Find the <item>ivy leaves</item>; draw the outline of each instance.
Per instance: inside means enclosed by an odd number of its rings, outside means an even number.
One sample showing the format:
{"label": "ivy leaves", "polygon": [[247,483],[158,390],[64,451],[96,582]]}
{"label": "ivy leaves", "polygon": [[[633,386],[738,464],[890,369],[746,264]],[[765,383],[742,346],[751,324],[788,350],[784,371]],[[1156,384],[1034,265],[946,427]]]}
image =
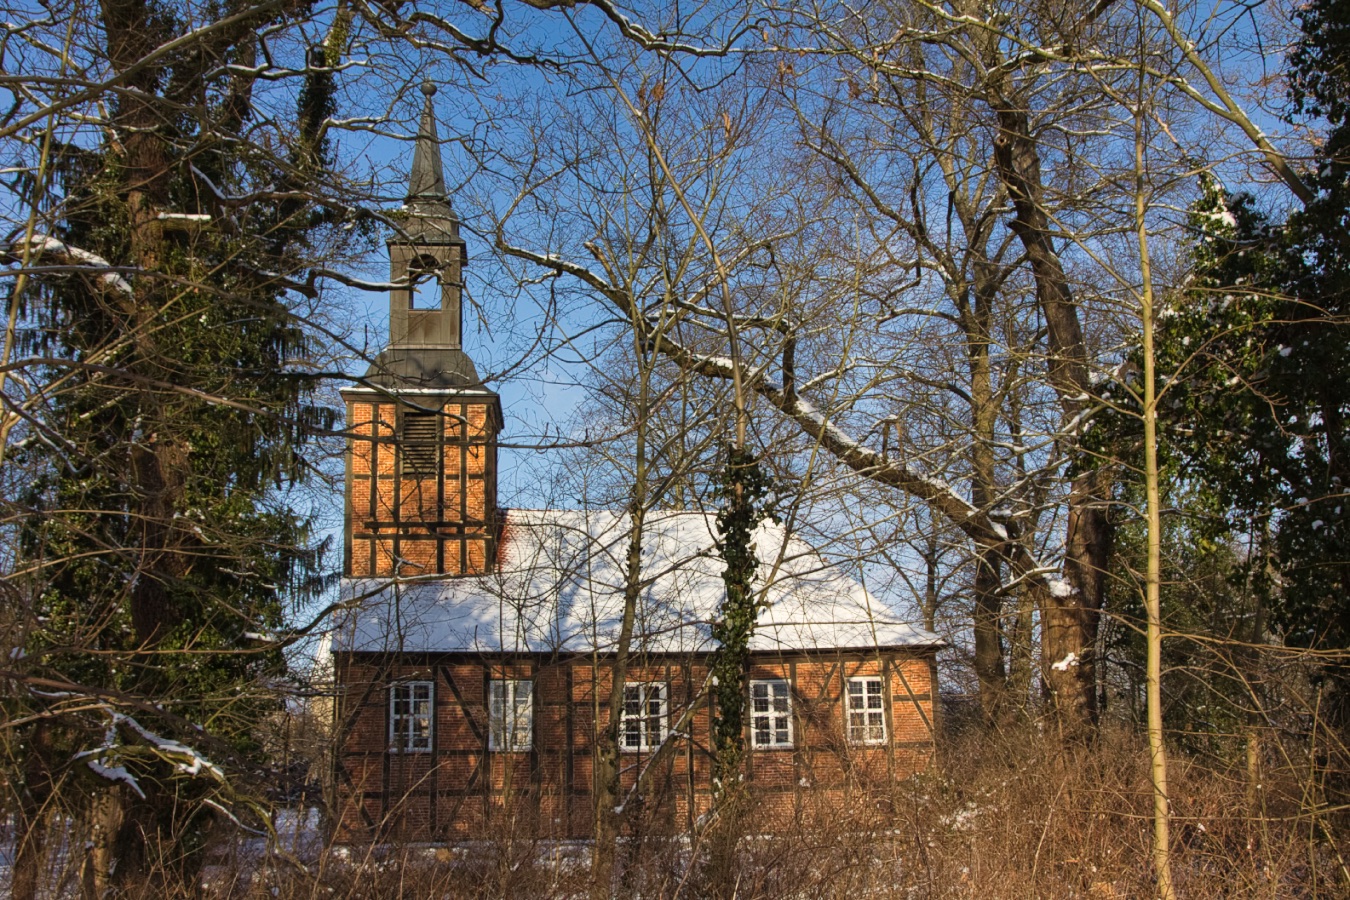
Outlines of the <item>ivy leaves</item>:
{"label": "ivy leaves", "polygon": [[753,592],[758,563],[752,538],[755,530],[765,519],[778,522],[772,479],[766,474],[756,454],[749,449],[733,447],[727,450],[727,462],[713,496],[721,503],[716,519],[719,536],[717,547],[726,564],[723,577],[727,592],[717,621],[712,625],[712,636],[717,645],[711,665],[716,709],[713,730],[715,770],[714,787],[720,799],[733,792],[732,780],[738,781],[742,755],[743,716],[746,699],[750,643],[759,609]]}

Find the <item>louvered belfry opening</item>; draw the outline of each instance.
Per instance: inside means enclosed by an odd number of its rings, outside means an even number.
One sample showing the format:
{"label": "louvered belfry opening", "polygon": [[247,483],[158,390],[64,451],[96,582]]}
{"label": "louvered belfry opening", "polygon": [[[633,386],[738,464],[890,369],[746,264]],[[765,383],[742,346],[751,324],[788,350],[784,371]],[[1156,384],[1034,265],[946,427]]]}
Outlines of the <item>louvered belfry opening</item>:
{"label": "louvered belfry opening", "polygon": [[414,412],[404,412],[400,438],[400,445],[405,475],[413,474],[423,478],[436,478],[440,453],[440,443],[439,436],[441,416],[436,413]]}

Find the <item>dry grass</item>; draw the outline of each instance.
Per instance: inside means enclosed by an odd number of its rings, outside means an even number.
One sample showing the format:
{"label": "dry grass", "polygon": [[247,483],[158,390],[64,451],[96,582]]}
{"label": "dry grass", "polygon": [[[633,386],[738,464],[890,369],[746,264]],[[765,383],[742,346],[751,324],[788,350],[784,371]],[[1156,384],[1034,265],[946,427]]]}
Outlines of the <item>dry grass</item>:
{"label": "dry grass", "polygon": [[[708,837],[649,836],[622,846],[615,896],[653,898],[913,898],[917,900],[1028,898],[1146,898],[1153,895],[1148,853],[1150,794],[1143,743],[1133,736],[1106,734],[1095,747],[1063,752],[1029,731],[972,737],[949,744],[933,771],[829,812],[827,827],[801,828],[773,837],[755,834],[753,805],[747,810],[733,855],[709,852]],[[590,895],[586,844],[551,844],[522,838],[527,822],[452,849],[409,845],[319,849],[301,861],[243,852],[222,842],[215,849],[205,893],[219,897],[342,898],[570,898]],[[1302,812],[1307,786],[1297,772],[1265,769],[1258,791],[1246,782],[1245,769],[1174,757],[1175,873],[1179,895],[1189,898],[1338,898],[1350,896],[1333,827]],[[158,883],[155,896],[202,896],[202,887]]]}

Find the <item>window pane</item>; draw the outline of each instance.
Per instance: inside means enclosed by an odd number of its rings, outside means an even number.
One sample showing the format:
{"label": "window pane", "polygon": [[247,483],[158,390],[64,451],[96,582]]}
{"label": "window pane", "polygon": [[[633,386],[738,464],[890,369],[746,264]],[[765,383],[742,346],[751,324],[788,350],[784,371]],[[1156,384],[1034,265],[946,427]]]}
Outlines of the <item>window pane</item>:
{"label": "window pane", "polygon": [[489,683],[489,702],[491,749],[502,751],[528,750],[532,743],[532,682],[528,680],[496,680]]}
{"label": "window pane", "polygon": [[752,744],[757,747],[790,747],[792,743],[790,720],[790,687],[787,681],[779,679],[751,682],[751,728]]}
{"label": "window pane", "polygon": [[849,740],[858,743],[883,743],[887,740],[884,709],[884,679],[870,676],[850,679],[849,683],[847,724]]}
{"label": "window pane", "polygon": [[532,723],[531,682],[516,682],[512,724],[513,730],[513,746],[517,749],[528,749],[532,742]]}
{"label": "window pane", "polygon": [[391,685],[390,692],[389,748],[393,752],[424,752],[432,749],[433,685],[429,682],[413,682]]}
{"label": "window pane", "polygon": [[668,712],[666,685],[658,683],[625,684],[621,728],[623,748],[629,750],[643,750],[656,748],[666,736]]}

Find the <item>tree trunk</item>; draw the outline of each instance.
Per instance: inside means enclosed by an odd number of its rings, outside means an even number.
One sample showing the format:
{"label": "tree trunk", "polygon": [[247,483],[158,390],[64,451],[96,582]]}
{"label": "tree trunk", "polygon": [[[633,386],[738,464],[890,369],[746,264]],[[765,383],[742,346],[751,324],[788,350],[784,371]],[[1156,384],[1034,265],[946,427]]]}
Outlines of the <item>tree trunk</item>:
{"label": "tree trunk", "polygon": [[88,814],[89,836],[81,873],[81,888],[82,900],[101,900],[109,895],[114,867],[114,842],[122,824],[122,801],[117,787],[97,791],[91,802],[91,808]]}
{"label": "tree trunk", "polygon": [[[171,208],[170,186],[173,165],[174,105],[165,95],[163,66],[144,62],[162,40],[172,37],[165,22],[153,18],[153,9],[141,0],[104,0],[101,6],[110,68],[126,79],[127,89],[119,94],[112,111],[113,130],[119,135],[123,164],[119,169],[118,195],[125,205],[128,263],[136,269],[132,296],[123,302],[122,326],[132,351],[124,361],[128,369],[151,378],[163,377],[157,325],[166,298],[162,289],[166,242],[161,213]],[[139,650],[153,651],[183,619],[170,590],[189,565],[175,513],[182,507],[189,459],[186,442],[168,431],[170,415],[155,392],[143,392],[138,401],[144,434],[133,435],[126,464],[137,570],[129,598],[130,620]],[[159,838],[154,785],[145,783],[149,799],[135,799],[106,792],[104,800],[94,804],[88,830],[97,837],[89,858],[89,889],[142,885],[150,855],[161,850],[146,843]],[[130,664],[140,672],[138,690],[152,696],[163,696],[173,686],[164,684],[161,669],[150,660]]]}
{"label": "tree trunk", "polygon": [[609,727],[600,733],[595,758],[594,791],[595,839],[592,856],[591,875],[591,896],[597,900],[606,900],[610,897],[613,883],[620,815],[616,809],[619,786],[619,755],[617,743]]}
{"label": "tree trunk", "polygon": [[36,900],[41,884],[46,837],[46,821],[52,790],[51,774],[47,764],[51,748],[50,722],[42,720],[33,727],[29,740],[28,752],[24,761],[24,782],[16,821],[11,895],[14,900]]}
{"label": "tree trunk", "polygon": [[[973,438],[970,450],[972,477],[972,504],[987,513],[997,501],[1000,491],[997,479],[997,463],[993,449],[999,410],[995,396],[990,351],[992,344],[990,326],[996,289],[996,276],[989,265],[977,266],[976,283],[973,292],[974,304],[961,304],[963,326],[969,372]],[[982,712],[987,725],[994,725],[1008,709],[1008,687],[1003,628],[1003,595],[1001,575],[1002,547],[977,542],[974,587],[974,662],[980,690]]]}
{"label": "tree trunk", "polygon": [[624,689],[638,601],[641,591],[641,556],[643,535],[645,488],[644,443],[639,435],[636,496],[630,508],[632,520],[628,552],[623,616],[611,672],[610,688],[607,700],[608,723],[597,735],[594,778],[595,843],[592,856],[592,896],[597,899],[611,897],[617,851],[617,841],[624,811],[620,803],[620,770],[621,752],[619,737],[624,698]]}
{"label": "tree trunk", "polygon": [[1029,702],[1035,669],[1034,660],[1033,634],[1036,605],[1031,591],[1024,588],[1017,592],[1017,614],[1009,634],[1010,671],[1009,676],[1009,698],[1024,711]]}
{"label": "tree trunk", "polygon": [[[1105,574],[1112,536],[1106,513],[1105,477],[1097,471],[1076,476],[1070,485],[1065,546],[1065,571],[1069,588],[1050,591],[1042,615],[1043,674],[1054,705],[1062,736],[1085,736],[1095,725],[1097,716],[1095,654],[1099,614],[1104,598]],[[1089,374],[1085,341],[1068,278],[1052,242],[1051,223],[1043,208],[1039,154],[1025,108],[1003,95],[999,84],[990,90],[1000,131],[993,146],[997,171],[1015,209],[1011,226],[1025,250],[1036,284],[1038,301],[1047,325],[1049,381],[1059,398],[1065,429],[1062,439],[1071,450],[1088,405]]]}
{"label": "tree trunk", "polygon": [[1005,711],[1008,685],[1004,660],[1004,646],[1001,621],[1002,611],[1001,583],[995,555],[990,549],[980,549],[976,554],[974,629],[974,665],[979,685],[981,708],[986,725],[996,724]]}
{"label": "tree trunk", "polygon": [[1162,543],[1160,478],[1158,461],[1156,364],[1154,348],[1154,300],[1147,237],[1142,120],[1137,119],[1135,150],[1136,180],[1135,206],[1142,289],[1140,308],[1143,364],[1142,406],[1147,532],[1147,559],[1145,584],[1147,729],[1154,803],[1152,856],[1158,895],[1163,900],[1175,900],[1170,864],[1170,804],[1167,756],[1164,739],[1162,709],[1161,547]]}

